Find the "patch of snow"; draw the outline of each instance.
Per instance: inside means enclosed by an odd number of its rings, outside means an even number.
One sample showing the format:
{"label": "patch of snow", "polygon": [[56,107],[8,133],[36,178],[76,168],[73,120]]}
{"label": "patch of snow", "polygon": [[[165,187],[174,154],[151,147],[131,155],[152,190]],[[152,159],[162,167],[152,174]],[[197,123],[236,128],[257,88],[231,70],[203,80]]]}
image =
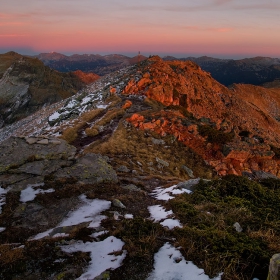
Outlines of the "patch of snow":
{"label": "patch of snow", "polygon": [[20,200],[20,201],[24,203],[29,201],[33,201],[35,198],[37,194],[42,193],[50,193],[56,191],[53,189],[44,190],[42,189],[34,189],[34,188],[45,185],[43,184],[45,183],[42,183],[38,184],[28,185],[27,188],[21,191]]}
{"label": "patch of snow", "polygon": [[6,228],[2,227],[0,227],[0,233],[4,231],[5,231]]}
{"label": "patch of snow", "polygon": [[77,104],[77,101],[73,100],[69,100],[71,101],[65,106],[63,107],[69,109],[70,109],[74,108]]}
{"label": "patch of snow", "polygon": [[109,106],[107,105],[97,105],[96,107],[100,109],[105,109]]}
{"label": "patch of snow", "polygon": [[8,193],[9,189],[10,188],[5,189],[0,186],[0,215],[2,212],[2,207],[6,202],[6,194]]}
{"label": "patch of snow", "polygon": [[109,232],[110,231],[104,230],[102,231],[96,232],[90,235],[90,237],[96,238],[96,237],[100,236]]}
{"label": "patch of snow", "polygon": [[125,214],[124,217],[126,219],[133,219],[134,218],[133,214]]}
{"label": "patch of snow", "polygon": [[59,237],[68,237],[69,235],[70,234],[62,233],[58,233],[56,235],[55,233],[52,237],[54,238]]}
{"label": "patch of snow", "polygon": [[[147,279],[148,280],[207,280],[211,280],[204,272],[204,270],[199,268],[190,261],[186,262],[185,258],[182,255],[180,251],[168,243],[165,243],[163,247],[161,247],[159,251],[154,255],[154,269]],[[211,279],[214,280],[220,280],[222,275],[221,273],[218,277]]]}
{"label": "patch of snow", "polygon": [[84,98],[83,99],[81,103],[81,105],[83,105],[87,104],[92,100],[91,96],[88,96]]}
{"label": "patch of snow", "polygon": [[184,193],[191,193],[191,191],[186,189],[179,189],[178,190],[177,185],[173,185],[173,186],[166,188],[157,187],[152,193],[152,194],[156,199],[160,200],[164,200],[166,201],[174,198],[175,197],[170,195],[176,195]]}
{"label": "patch of snow", "polygon": [[57,112],[55,112],[50,116],[49,117],[49,121],[51,122],[59,118],[61,114]]}
{"label": "patch of snow", "polygon": [[[104,211],[110,208],[111,204],[111,202],[109,201],[97,199],[87,199],[85,195],[84,194],[79,197],[82,202],[82,206],[75,210],[69,213],[68,214],[68,215],[61,223],[57,225],[57,227],[70,226],[77,225],[84,222],[91,222],[88,227],[90,228],[94,228],[99,227],[102,220],[106,218],[106,216],[102,215],[100,215],[100,212]],[[54,229],[50,229],[46,231],[38,234],[30,240],[36,240],[49,236],[49,235],[53,230]]]}
{"label": "patch of snow", "polygon": [[167,218],[168,216],[173,214],[173,212],[172,210],[168,211],[166,211],[164,207],[160,205],[155,205],[153,206],[149,206],[148,209],[151,215],[151,219],[155,221],[155,222],[160,221]]}
{"label": "patch of snow", "polygon": [[65,259],[58,259],[53,262],[55,263],[61,263],[65,261]]}
{"label": "patch of snow", "polygon": [[160,224],[165,227],[168,227],[169,229],[173,229],[174,227],[178,227],[182,228],[182,226],[178,220],[174,219],[167,219],[162,222]]}
{"label": "patch of snow", "polygon": [[115,256],[114,253],[115,252],[121,251],[124,244],[124,242],[113,236],[111,236],[100,242],[88,242],[84,243],[80,241],[76,243],[69,245],[65,246],[61,246],[62,251],[69,253],[80,251],[85,252],[90,252],[91,258],[89,265],[86,269],[85,273],[82,274],[78,279],[84,280],[89,279],[93,279],[98,276],[103,272],[108,269],[115,269],[121,266],[122,262],[126,256],[126,251],[123,251],[121,255]]}

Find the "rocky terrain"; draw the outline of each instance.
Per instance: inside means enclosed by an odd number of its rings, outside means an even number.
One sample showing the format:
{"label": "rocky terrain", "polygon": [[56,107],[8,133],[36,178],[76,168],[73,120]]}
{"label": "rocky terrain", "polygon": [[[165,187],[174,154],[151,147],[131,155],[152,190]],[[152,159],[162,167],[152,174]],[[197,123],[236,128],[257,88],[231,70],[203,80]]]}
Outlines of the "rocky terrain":
{"label": "rocky terrain", "polygon": [[[279,79],[280,75],[280,59],[276,58],[264,57],[259,57],[240,59],[235,60],[231,59],[220,59],[204,56],[196,58],[194,57],[181,58],[180,61],[192,61],[199,65],[202,69],[206,71],[211,73],[212,77],[222,84],[228,86],[235,83],[241,83],[257,85],[261,85],[265,83],[269,83]],[[168,61],[174,61],[179,59],[170,56],[162,58]]]}
{"label": "rocky terrain", "polygon": [[279,163],[279,90],[241,84],[228,88],[219,83],[193,62],[172,61],[166,62],[156,56],[142,62],[107,75],[82,89],[75,95],[43,108],[30,116],[0,129],[0,279],[163,279],[221,279],[225,280],[244,279],[267,279],[269,261],[273,254],[280,252],[279,221],[280,198]]}
{"label": "rocky terrain", "polygon": [[115,54],[102,56],[100,55],[88,54],[80,55],[76,54],[68,56],[54,52],[52,53],[42,53],[37,56],[43,63],[53,69],[63,72],[68,72],[73,71],[80,70],[84,72],[92,72],[102,76],[113,72],[127,66],[132,65],[138,62],[138,60],[142,61],[146,59],[146,57],[141,55],[139,57],[137,56],[131,58],[127,56]]}
{"label": "rocky terrain", "polygon": [[87,84],[92,82],[99,78],[96,74],[86,74],[79,71],[72,73],[60,73],[45,66],[43,64],[40,60],[23,56],[13,52],[10,52],[5,54],[0,55],[0,127],[11,123],[21,119],[33,113],[41,108],[71,96]]}

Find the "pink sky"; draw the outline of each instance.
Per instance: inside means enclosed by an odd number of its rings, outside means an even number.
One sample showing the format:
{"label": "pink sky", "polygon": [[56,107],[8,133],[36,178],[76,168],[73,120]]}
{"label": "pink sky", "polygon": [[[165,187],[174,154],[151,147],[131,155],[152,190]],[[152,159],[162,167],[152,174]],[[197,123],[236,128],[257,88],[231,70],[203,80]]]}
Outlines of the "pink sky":
{"label": "pink sky", "polygon": [[24,0],[10,0],[1,2],[0,19],[0,52],[11,50],[22,52],[36,53],[53,51],[65,53],[132,53],[155,54],[185,56],[211,55],[217,57],[232,57],[265,56],[280,57],[280,4],[279,0],[198,0],[194,1],[174,0],[148,0],[137,1],[111,0],[98,1],[86,0],[75,1],[71,0]]}

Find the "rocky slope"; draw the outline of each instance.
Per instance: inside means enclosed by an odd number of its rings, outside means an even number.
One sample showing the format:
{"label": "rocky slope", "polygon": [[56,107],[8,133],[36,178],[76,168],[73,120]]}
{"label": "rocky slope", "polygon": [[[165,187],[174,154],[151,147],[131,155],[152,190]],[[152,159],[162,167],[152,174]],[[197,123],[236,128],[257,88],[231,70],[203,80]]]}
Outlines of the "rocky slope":
{"label": "rocky slope", "polygon": [[146,57],[141,55],[139,57],[137,56],[131,58],[127,56],[115,54],[100,56],[102,55],[87,54],[81,55],[75,54],[70,56],[66,56],[55,52],[51,53],[42,53],[37,56],[46,65],[53,69],[63,72],[66,72],[80,70],[84,72],[93,72],[101,76],[108,74],[127,66],[132,65],[138,62],[138,60],[142,61],[146,59]]}
{"label": "rocky slope", "polygon": [[279,126],[278,122],[279,102],[279,90],[246,85],[236,85],[230,89],[220,84],[193,62],[165,62],[157,56],[103,77],[79,91],[76,95],[41,109],[33,115],[0,129],[0,277],[7,279],[27,278],[32,279],[133,279],[165,280],[167,275],[177,279],[217,279],[266,279],[270,257],[280,251],[279,212]]}
{"label": "rocky slope", "polygon": [[43,65],[43,63],[37,59],[26,57],[13,52],[11,52],[0,55],[0,127],[23,118],[33,113],[44,106],[51,104],[71,96],[87,84],[96,80],[99,76],[92,74],[83,74],[82,72],[66,73],[60,73],[49,68]]}

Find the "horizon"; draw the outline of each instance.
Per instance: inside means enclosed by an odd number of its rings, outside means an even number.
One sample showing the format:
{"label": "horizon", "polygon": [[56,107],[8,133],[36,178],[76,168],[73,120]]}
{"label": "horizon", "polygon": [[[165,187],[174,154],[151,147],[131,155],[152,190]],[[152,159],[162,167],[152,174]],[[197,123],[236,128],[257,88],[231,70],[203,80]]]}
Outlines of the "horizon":
{"label": "horizon", "polygon": [[80,53],[87,53],[109,54],[113,53],[124,54],[138,53],[139,49],[144,55],[157,54],[161,56],[171,55],[179,58],[191,56],[197,57],[205,55],[211,57],[236,59],[259,56],[268,57],[280,57],[280,21],[279,17],[280,5],[279,0],[271,0],[265,3],[261,0],[249,0],[245,2],[240,0],[198,0],[197,2],[177,0],[171,2],[167,0],[156,0],[152,1],[144,0],[140,3],[133,0],[129,2],[122,0],[111,0],[95,2],[88,0],[82,0],[78,2],[73,0],[47,1],[26,0],[23,6],[20,0],[9,0],[1,4],[0,21],[0,51],[10,50],[29,55],[54,51],[67,54]]}
{"label": "horizon", "polygon": [[[86,53],[84,52],[61,52],[57,51],[43,52],[37,52],[25,50],[9,49],[1,50],[0,48],[0,54],[4,54],[10,52],[15,52],[21,55],[26,56],[37,56],[41,54],[45,54],[56,53],[61,54],[66,56],[79,55],[99,55],[103,56],[110,55],[123,55],[131,58],[137,56],[138,52],[137,53],[125,52],[121,53],[115,52],[101,52],[97,53],[91,52]],[[280,56],[278,57],[269,56],[257,55],[242,55],[244,56],[236,55],[231,55],[227,56],[225,55],[221,56],[217,56],[209,54],[181,54],[175,53],[171,54],[151,53],[142,53],[140,52],[141,55],[148,57],[151,55],[157,55],[162,58],[166,57],[171,56],[178,59],[193,57],[193,58],[208,57],[218,59],[228,59],[237,60],[254,58],[259,57],[280,58]]]}

